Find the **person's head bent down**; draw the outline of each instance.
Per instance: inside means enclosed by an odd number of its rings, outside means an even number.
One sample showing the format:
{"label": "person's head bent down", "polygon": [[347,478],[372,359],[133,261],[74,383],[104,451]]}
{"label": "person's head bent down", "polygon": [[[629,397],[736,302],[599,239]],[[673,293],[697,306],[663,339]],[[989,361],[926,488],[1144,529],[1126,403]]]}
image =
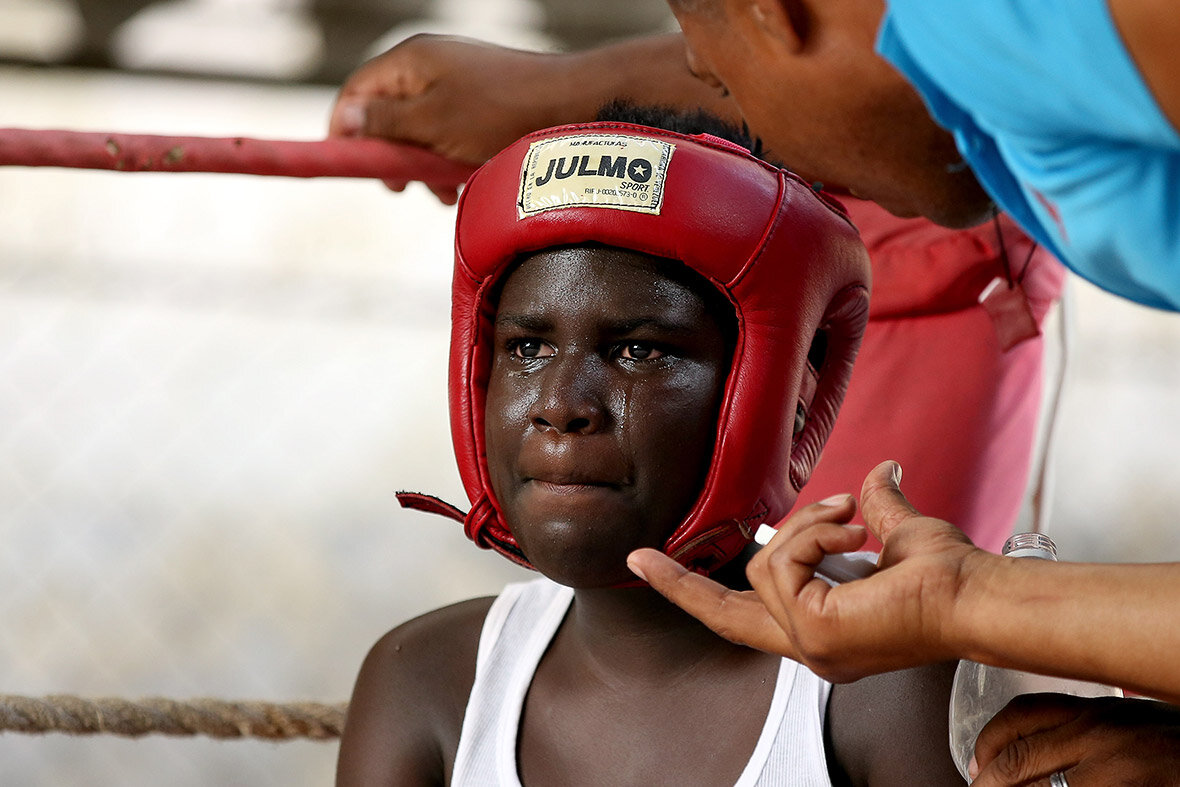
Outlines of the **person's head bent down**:
{"label": "person's head bent down", "polygon": [[[655,546],[695,571],[709,572],[740,553],[759,524],[784,518],[808,477],[831,430],[867,317],[868,263],[866,252],[842,211],[792,176],[721,140],[615,123],[595,123],[538,131],[507,148],[474,174],[465,188],[457,217],[450,383],[452,433],[463,482],[473,505],[464,524],[471,539],[572,587],[627,583],[632,578],[624,559],[635,547]],[[403,504],[440,510],[422,496],[402,495]]]}
{"label": "person's head bent down", "polygon": [[873,200],[897,216],[924,216],[946,227],[969,227],[991,218],[996,208],[963,159],[952,135],[934,120],[918,92],[897,69],[874,51],[874,43],[887,3],[878,0],[668,0],[684,34],[689,69],[705,83],[730,94],[750,128],[776,157],[808,179],[822,181],[828,190],[847,190],[862,199]]}

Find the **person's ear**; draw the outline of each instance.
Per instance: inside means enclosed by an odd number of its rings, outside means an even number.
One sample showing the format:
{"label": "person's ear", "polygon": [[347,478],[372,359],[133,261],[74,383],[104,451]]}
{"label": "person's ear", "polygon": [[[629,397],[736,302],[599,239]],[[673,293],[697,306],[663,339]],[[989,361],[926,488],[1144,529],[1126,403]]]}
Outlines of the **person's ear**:
{"label": "person's ear", "polygon": [[811,15],[806,0],[749,0],[748,9],[752,20],[763,32],[777,40],[792,53],[797,53],[804,47],[809,35],[811,24]]}

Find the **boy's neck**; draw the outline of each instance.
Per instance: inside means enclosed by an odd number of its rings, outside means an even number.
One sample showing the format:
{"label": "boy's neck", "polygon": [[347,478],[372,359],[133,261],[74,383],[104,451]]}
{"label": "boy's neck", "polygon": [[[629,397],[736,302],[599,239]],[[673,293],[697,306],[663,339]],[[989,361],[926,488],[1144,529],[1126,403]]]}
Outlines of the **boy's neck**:
{"label": "boy's neck", "polygon": [[576,589],[574,601],[554,643],[565,656],[585,659],[587,669],[602,673],[603,678],[643,680],[647,678],[665,683],[681,671],[691,671],[719,660],[746,659],[752,652],[748,648],[737,646],[719,637],[697,620],[649,588]]}
{"label": "boy's neck", "polygon": [[[649,588],[576,590],[573,604],[534,673],[524,705],[518,745],[519,766],[525,782],[571,783],[570,773],[584,774],[580,783],[733,783],[744,769],[765,726],[781,658],[727,642]],[[635,751],[636,740],[662,741],[654,750]],[[693,758],[709,751],[704,765]]]}

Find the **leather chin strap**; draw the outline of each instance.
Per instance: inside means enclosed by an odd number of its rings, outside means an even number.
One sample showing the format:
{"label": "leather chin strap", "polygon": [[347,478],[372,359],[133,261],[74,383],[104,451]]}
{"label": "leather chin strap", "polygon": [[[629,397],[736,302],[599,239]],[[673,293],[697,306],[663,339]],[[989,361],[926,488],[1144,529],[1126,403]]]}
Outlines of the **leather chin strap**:
{"label": "leather chin strap", "polygon": [[[479,546],[496,551],[524,568],[535,569],[521,550],[513,542],[500,538],[492,527],[486,526],[488,519],[494,519],[490,502],[485,497],[467,513],[436,496],[423,493],[402,491],[395,493],[401,507],[438,515],[463,524],[466,532]],[[732,536],[736,529],[747,543],[752,540],[752,529],[763,520],[758,516],[759,521],[752,526],[748,523],[732,521],[723,522],[683,547],[680,554],[670,554],[673,559],[680,559],[689,552],[706,555],[708,546],[719,539]],[[724,564],[720,552],[714,560],[699,559],[686,566],[691,570],[704,574]],[[615,587],[640,587],[647,584],[637,579],[619,584]]]}
{"label": "leather chin strap", "polygon": [[498,537],[493,528],[485,526],[489,519],[494,519],[494,512],[490,503],[485,496],[467,513],[436,496],[421,493],[401,491],[396,493],[396,497],[403,508],[412,509],[440,515],[463,524],[465,531],[479,546],[496,551],[523,567],[533,568],[521,550],[512,542]]}

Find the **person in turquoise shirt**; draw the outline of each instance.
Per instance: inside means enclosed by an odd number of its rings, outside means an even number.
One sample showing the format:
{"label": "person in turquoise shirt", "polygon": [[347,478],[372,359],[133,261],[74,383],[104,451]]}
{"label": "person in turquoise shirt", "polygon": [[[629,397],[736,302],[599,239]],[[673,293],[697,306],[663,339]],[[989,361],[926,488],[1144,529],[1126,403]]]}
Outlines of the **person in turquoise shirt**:
{"label": "person in turquoise shirt", "polygon": [[1157,308],[1180,310],[1180,136],[1166,117],[1124,41],[1112,12],[1130,2],[1108,4],[1103,0],[1071,0],[1055,3],[960,1],[951,5],[913,0],[891,0],[877,39],[877,48],[920,91],[936,121],[953,132],[959,149],[985,188],[1031,234],[1081,276],[1122,297]]}

